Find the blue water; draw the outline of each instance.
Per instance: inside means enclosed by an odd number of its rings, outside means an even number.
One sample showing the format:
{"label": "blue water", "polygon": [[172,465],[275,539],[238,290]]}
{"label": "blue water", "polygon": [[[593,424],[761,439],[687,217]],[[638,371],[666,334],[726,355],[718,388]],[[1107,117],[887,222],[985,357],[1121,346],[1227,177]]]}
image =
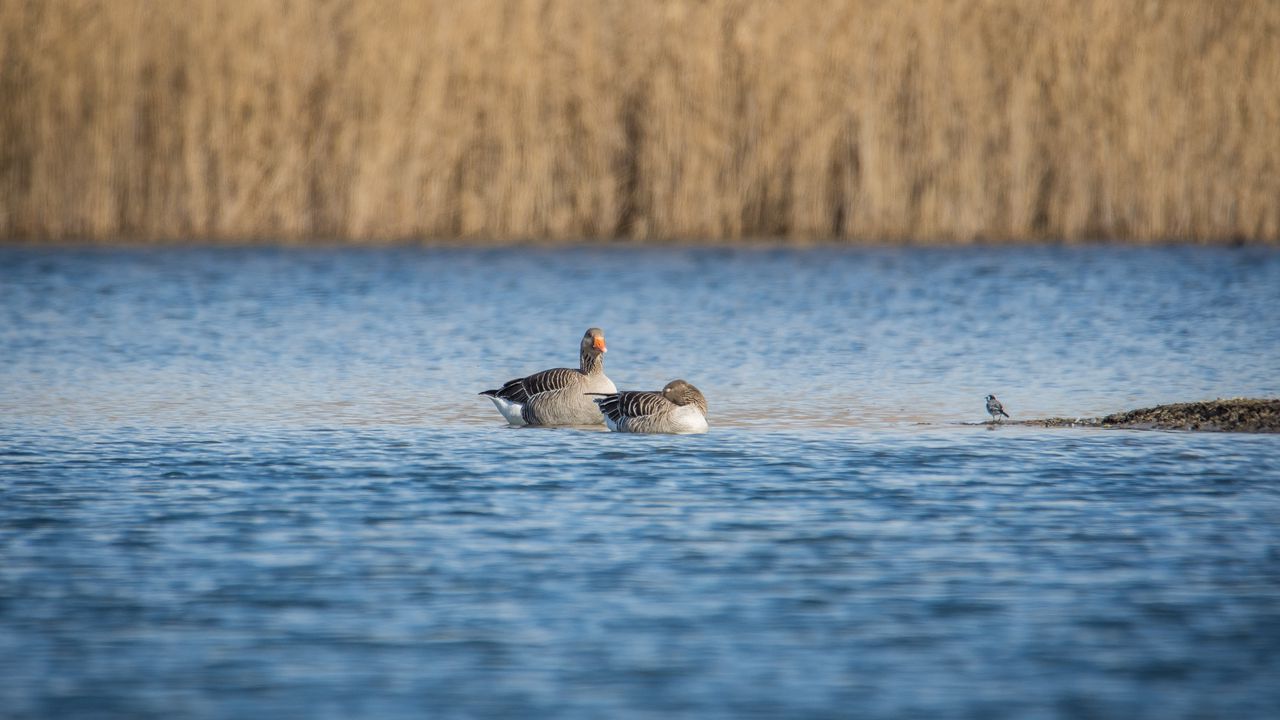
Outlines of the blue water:
{"label": "blue water", "polygon": [[[684,250],[0,250],[0,717],[569,717],[1277,718],[1280,702],[1280,436],[984,426],[983,395],[995,392],[1015,417],[1088,416],[1168,401],[1280,394],[1280,251],[1261,249]],[[654,388],[681,376],[706,392],[712,429],[706,436],[626,436],[580,430],[509,430],[478,391],[529,371],[572,363],[584,328],[606,329],[606,370],[621,388]]]}

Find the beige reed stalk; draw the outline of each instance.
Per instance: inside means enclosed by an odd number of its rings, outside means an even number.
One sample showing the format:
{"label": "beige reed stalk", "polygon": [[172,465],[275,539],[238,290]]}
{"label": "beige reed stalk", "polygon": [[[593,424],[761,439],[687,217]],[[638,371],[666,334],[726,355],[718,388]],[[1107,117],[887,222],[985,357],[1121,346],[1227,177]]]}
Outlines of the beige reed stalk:
{"label": "beige reed stalk", "polygon": [[191,0],[4,0],[0,12],[0,237],[12,240],[288,241],[442,238],[480,242],[517,239],[629,238],[650,241],[763,237],[864,242],[1078,240],[1280,242],[1280,3],[1261,0],[855,0],[634,2],[630,0]]}

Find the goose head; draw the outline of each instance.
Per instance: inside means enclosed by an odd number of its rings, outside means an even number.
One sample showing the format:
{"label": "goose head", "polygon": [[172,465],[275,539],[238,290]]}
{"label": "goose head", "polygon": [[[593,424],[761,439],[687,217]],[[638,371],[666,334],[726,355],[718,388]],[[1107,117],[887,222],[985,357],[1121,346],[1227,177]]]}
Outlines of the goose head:
{"label": "goose head", "polygon": [[662,395],[668,400],[677,405],[695,404],[705,412],[706,408],[706,401],[704,396],[696,387],[682,379],[677,379],[668,383],[662,390]]}
{"label": "goose head", "polygon": [[593,327],[586,331],[581,342],[581,352],[585,355],[599,356],[607,352],[604,334],[600,328]]}

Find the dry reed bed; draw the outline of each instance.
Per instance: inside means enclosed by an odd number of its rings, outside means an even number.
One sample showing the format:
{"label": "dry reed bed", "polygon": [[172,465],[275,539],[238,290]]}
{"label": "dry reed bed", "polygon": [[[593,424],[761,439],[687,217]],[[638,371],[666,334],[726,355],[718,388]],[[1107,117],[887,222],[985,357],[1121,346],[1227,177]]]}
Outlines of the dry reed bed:
{"label": "dry reed bed", "polygon": [[285,0],[5,0],[0,8],[0,237],[12,239],[297,240],[425,237],[490,239],[623,237],[652,240],[778,236],[799,239],[992,241],[1029,239],[1280,240],[1280,3],[1263,1],[985,0],[856,1],[406,0],[289,2]]}

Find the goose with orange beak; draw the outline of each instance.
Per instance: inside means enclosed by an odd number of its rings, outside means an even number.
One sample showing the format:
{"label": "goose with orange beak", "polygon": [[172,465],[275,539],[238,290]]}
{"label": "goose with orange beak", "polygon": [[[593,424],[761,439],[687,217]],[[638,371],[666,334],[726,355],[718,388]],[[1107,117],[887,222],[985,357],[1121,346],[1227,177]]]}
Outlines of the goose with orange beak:
{"label": "goose with orange beak", "polygon": [[554,368],[506,382],[501,388],[484,391],[480,394],[489,397],[510,425],[517,426],[596,425],[604,423],[602,412],[588,394],[616,393],[616,386],[604,373],[603,357],[607,350],[603,331],[598,328],[589,328],[580,342],[580,365],[579,369],[565,368]]}

